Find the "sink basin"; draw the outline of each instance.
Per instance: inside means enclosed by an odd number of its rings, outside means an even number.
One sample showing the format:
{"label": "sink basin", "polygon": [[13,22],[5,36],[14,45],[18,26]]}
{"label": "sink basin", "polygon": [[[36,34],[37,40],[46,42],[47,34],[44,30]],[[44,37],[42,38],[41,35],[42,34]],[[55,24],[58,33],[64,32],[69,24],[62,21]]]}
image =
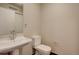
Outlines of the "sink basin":
{"label": "sink basin", "polygon": [[10,38],[1,38],[0,43],[0,50],[1,54],[3,52],[11,51],[16,48],[19,48],[24,45],[27,44],[32,41],[32,39],[26,38],[23,36],[19,36],[17,37],[13,40],[10,40]]}

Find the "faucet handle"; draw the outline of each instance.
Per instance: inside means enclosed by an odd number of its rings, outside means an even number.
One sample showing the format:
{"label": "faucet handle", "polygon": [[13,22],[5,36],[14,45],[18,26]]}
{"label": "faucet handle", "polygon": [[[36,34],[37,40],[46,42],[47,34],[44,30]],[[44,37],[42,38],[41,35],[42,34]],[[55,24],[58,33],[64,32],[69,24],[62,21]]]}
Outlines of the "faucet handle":
{"label": "faucet handle", "polygon": [[15,30],[11,30],[10,33],[11,34],[15,34],[16,33]]}
{"label": "faucet handle", "polygon": [[14,32],[15,32],[15,30],[11,31]]}
{"label": "faucet handle", "polygon": [[16,33],[15,30],[11,30],[13,31],[10,31],[10,35],[9,36],[11,39],[12,40],[16,37]]}
{"label": "faucet handle", "polygon": [[12,31],[9,31],[10,34],[12,34]]}

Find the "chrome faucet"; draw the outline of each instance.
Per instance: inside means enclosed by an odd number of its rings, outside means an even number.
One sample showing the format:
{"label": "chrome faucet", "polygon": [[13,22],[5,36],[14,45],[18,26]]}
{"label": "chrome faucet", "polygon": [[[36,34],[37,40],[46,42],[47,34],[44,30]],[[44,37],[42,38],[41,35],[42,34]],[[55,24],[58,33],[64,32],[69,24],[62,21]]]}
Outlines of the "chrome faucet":
{"label": "chrome faucet", "polygon": [[10,31],[10,36],[11,40],[14,40],[16,35],[16,34],[15,30],[11,30],[13,31]]}

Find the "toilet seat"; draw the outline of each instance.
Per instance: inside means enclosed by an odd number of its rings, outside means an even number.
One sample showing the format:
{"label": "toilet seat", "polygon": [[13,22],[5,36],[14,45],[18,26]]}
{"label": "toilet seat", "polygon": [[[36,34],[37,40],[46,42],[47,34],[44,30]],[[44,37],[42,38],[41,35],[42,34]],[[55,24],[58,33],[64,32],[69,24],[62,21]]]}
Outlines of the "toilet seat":
{"label": "toilet seat", "polygon": [[41,44],[41,45],[36,46],[35,49],[39,51],[46,52],[50,52],[51,50],[51,48],[49,46]]}

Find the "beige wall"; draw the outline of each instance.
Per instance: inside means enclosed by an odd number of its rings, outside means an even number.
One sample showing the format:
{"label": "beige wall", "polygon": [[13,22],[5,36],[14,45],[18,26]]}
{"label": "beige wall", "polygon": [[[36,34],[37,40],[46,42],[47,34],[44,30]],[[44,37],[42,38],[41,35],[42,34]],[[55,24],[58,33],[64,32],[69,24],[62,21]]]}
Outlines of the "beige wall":
{"label": "beige wall", "polygon": [[[24,9],[23,7],[24,12],[24,32],[25,36],[31,37],[31,36],[36,34],[40,34],[40,4],[38,4],[26,3],[28,4],[24,4]],[[26,27],[25,25],[26,23],[27,25]]]}
{"label": "beige wall", "polygon": [[58,54],[79,54],[79,50],[78,46],[79,48],[78,43],[79,39],[78,38],[78,30],[79,32],[78,27],[79,13],[79,4],[42,4],[41,7],[41,16],[42,14],[41,18],[42,16],[41,22],[41,26],[42,30],[41,28],[42,38],[43,38],[42,42],[52,47],[52,51]]}
{"label": "beige wall", "polygon": [[[31,36],[36,34],[40,34],[40,5],[39,4],[35,4],[29,3],[31,4],[26,3],[28,4],[24,4],[23,12],[24,14],[24,23],[23,32],[26,37],[31,37]],[[32,54],[32,49],[25,49],[27,48],[25,47],[24,46],[24,50],[23,54]],[[27,53],[24,53],[26,50],[27,50]],[[31,47],[30,45],[29,48]],[[26,24],[28,25],[25,25]]]}
{"label": "beige wall", "polygon": [[[79,33],[78,29],[79,27],[78,27],[79,11],[79,4],[40,4],[42,5],[36,4],[24,4],[24,32],[25,36],[28,36],[29,37],[35,34],[41,34],[42,38],[42,43],[46,44],[52,47],[52,52],[54,52],[58,54],[79,54],[78,41],[79,41],[78,36],[78,31]],[[25,24],[27,24],[26,28],[25,25]],[[40,16],[41,14],[41,18]],[[41,24],[41,28],[40,26]]]}

